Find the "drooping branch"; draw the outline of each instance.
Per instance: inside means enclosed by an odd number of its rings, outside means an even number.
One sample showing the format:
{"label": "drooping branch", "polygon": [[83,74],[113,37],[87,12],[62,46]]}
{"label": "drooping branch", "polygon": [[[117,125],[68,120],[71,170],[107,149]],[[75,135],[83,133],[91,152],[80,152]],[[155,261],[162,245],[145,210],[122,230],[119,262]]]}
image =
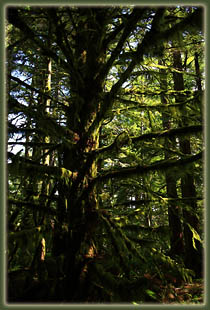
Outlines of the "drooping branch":
{"label": "drooping branch", "polygon": [[[37,108],[36,106],[32,107],[30,106],[26,106],[20,103],[15,99],[11,97],[9,100],[10,106],[14,106],[18,113],[22,111],[25,114],[36,120],[40,127],[35,129],[31,130],[34,131],[46,134],[50,136],[56,137],[60,138],[58,139],[60,140],[62,136],[62,140],[66,142],[65,143],[70,145],[75,143],[74,141],[77,136],[78,135],[68,128],[62,126],[57,122],[55,118],[46,113],[42,112],[42,110]],[[23,130],[25,129],[20,127],[19,128],[11,124],[10,127],[10,132],[21,132],[27,131],[27,129]],[[21,83],[23,83],[32,88],[31,86],[21,81]],[[48,96],[46,97],[49,99],[52,97]],[[29,128],[28,131],[30,130]]]}
{"label": "drooping branch", "polygon": [[46,45],[34,32],[24,21],[21,17],[18,12],[18,9],[14,8],[9,8],[7,16],[8,22],[22,31],[23,33],[30,41],[41,49],[41,53],[45,56],[47,56],[53,59],[56,63],[57,64],[66,70],[66,69],[70,72],[72,72],[72,69],[69,63],[63,59],[46,46]]}
{"label": "drooping branch", "polygon": [[[185,19],[164,31],[157,31],[156,27],[151,27],[151,30],[146,33],[141,43],[138,44],[137,49],[133,54],[132,60],[125,71],[121,75],[120,79],[113,85],[109,96],[111,100],[116,95],[123,84],[128,79],[136,65],[141,63],[143,60],[143,56],[148,53],[162,42],[168,41],[170,39],[179,32],[184,30],[188,30],[189,28],[202,29],[202,9],[197,9],[196,11],[186,17]],[[154,22],[156,22],[155,19],[154,17]]]}
{"label": "drooping branch", "polygon": [[18,83],[18,84],[23,86],[28,89],[32,91],[36,91],[34,92],[38,93],[43,96],[47,99],[52,99],[50,95],[46,93],[42,92],[44,91],[39,90],[32,86],[26,83],[20,79],[16,77],[11,75],[10,73],[8,76],[9,79],[13,80]]}
{"label": "drooping branch", "polygon": [[[8,75],[8,78],[16,82],[20,85],[21,85],[30,90],[33,91],[47,99],[50,99],[51,101],[55,101],[54,98],[47,93],[40,90],[32,86],[27,83],[26,83],[20,79],[14,76],[10,75]],[[13,104],[16,108],[21,107],[22,109],[26,109],[27,107],[20,103],[15,99],[10,96],[9,99],[9,103],[12,108]],[[64,110],[66,109],[66,106],[61,102],[56,100],[56,103],[60,105],[61,105]]]}
{"label": "drooping branch", "polygon": [[59,168],[61,167],[43,165],[29,159],[19,156],[13,154],[8,152],[9,154],[9,158],[12,159],[12,163],[8,163],[8,170],[9,174],[24,175],[24,176],[34,174],[38,177],[42,177],[46,174],[53,178],[53,177],[67,180],[68,179],[73,179],[77,177],[77,172],[73,172],[65,168]]}
{"label": "drooping branch", "polygon": [[[137,50],[133,53],[133,57],[131,57],[131,61],[125,70],[121,75],[119,79],[112,87],[109,93],[106,94],[103,99],[103,103],[101,105],[101,109],[98,111],[97,116],[92,124],[89,129],[88,134],[90,135],[100,123],[106,114],[111,108],[116,97],[124,82],[125,83],[132,73],[137,64],[140,64],[143,60],[143,56],[147,54],[152,50],[155,50],[155,47],[159,45],[160,41],[164,42],[166,41],[177,33],[177,31],[186,30],[193,27],[196,29],[200,28],[200,20],[202,17],[202,10],[198,9],[198,10],[191,14],[181,22],[180,22],[168,29],[164,31],[157,31],[156,27],[151,27],[151,30],[146,33],[143,39],[137,46]],[[196,19],[199,19],[198,24],[196,23]],[[161,19],[161,14],[157,17]],[[154,17],[155,24],[157,21]],[[191,17],[193,22],[191,24]]]}
{"label": "drooping branch", "polygon": [[55,9],[54,8],[50,8],[48,11],[48,14],[54,24],[57,24],[55,25],[56,31],[56,42],[65,56],[69,66],[70,66],[72,74],[78,81],[79,83],[83,84],[83,80],[81,75],[79,71],[77,70],[76,69],[74,65],[74,56],[72,48],[71,48],[67,38],[66,35],[65,28],[61,21],[59,19]]}
{"label": "drooping branch", "polygon": [[[31,142],[20,141],[16,142],[9,142],[6,144],[11,145],[20,145],[33,147],[35,146],[45,149],[45,148],[54,147],[58,148],[62,145],[60,144],[51,143],[41,142]],[[23,130],[24,131],[25,131],[24,127]],[[17,132],[19,132],[18,130]]]}
{"label": "drooping branch", "polygon": [[9,204],[13,204],[19,207],[26,207],[35,210],[40,210],[44,213],[51,215],[57,215],[57,211],[54,209],[50,207],[46,207],[45,205],[40,205],[40,201],[39,203],[35,203],[31,201],[27,201],[15,199],[13,198],[9,198],[8,201]]}

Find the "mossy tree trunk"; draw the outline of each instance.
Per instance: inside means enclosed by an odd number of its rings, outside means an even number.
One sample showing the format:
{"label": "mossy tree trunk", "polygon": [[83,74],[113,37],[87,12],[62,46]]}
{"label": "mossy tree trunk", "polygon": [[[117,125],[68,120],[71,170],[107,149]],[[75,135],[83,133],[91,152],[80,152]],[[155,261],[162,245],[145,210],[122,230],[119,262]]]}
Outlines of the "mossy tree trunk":
{"label": "mossy tree trunk", "polygon": [[[194,239],[193,230],[199,233],[199,221],[197,216],[198,208],[196,200],[189,199],[192,197],[196,197],[196,192],[194,180],[194,175],[193,170],[189,171],[186,171],[184,176],[181,179],[181,186],[182,198],[186,198],[188,199],[187,203],[183,207],[183,217],[184,229],[185,251],[185,263],[188,268],[193,269],[198,277],[200,277],[202,273],[202,261],[203,257],[202,252],[202,246],[199,240]],[[186,100],[186,96],[182,94],[178,94],[176,98],[176,103],[183,103],[182,108],[180,108],[180,125],[183,126],[189,125],[187,123],[187,111],[186,106],[184,102]],[[183,74],[174,72],[173,74],[174,86],[174,90],[179,91],[184,91],[185,89]],[[184,154],[192,155],[191,148],[191,141],[187,138],[180,138],[180,151]],[[179,71],[183,71],[181,52],[178,50],[173,52],[173,60],[174,68],[178,69]]]}
{"label": "mossy tree trunk", "polygon": [[[32,296],[30,300],[73,302],[134,300],[132,291],[137,282],[138,290],[143,290],[141,281],[147,266],[143,247],[140,247],[129,238],[118,220],[118,209],[113,207],[114,195],[119,196],[120,188],[123,180],[140,177],[143,183],[146,173],[182,166],[200,158],[201,153],[177,160],[169,157],[162,161],[155,161],[150,164],[149,155],[145,156],[145,162],[136,155],[128,160],[127,167],[119,160],[125,146],[130,152],[138,141],[156,138],[171,137],[186,129],[181,128],[141,134],[128,133],[125,126],[119,128],[99,146],[99,137],[101,132],[108,133],[107,120],[112,116],[120,121],[118,113],[112,109],[114,101],[117,108],[122,98],[133,98],[130,86],[125,86],[127,81],[133,85],[132,73],[137,66],[144,63],[144,58],[156,57],[156,47],[175,32],[186,25],[182,22],[176,23],[173,28],[167,26],[167,31],[159,31],[156,26],[162,19],[162,8],[150,12],[150,8],[104,8],[64,7],[60,6],[45,8],[9,8],[8,13],[8,20],[29,41],[29,51],[20,54],[31,55],[31,75],[37,78],[36,84],[31,86],[27,79],[23,81],[11,73],[10,79],[18,84],[17,89],[23,88],[25,107],[19,100],[14,100],[20,109],[29,113],[33,122],[32,130],[33,138],[28,144],[33,147],[34,154],[29,158],[10,154],[11,161],[8,165],[8,170],[11,175],[33,177],[35,188],[39,181],[39,191],[33,188],[32,194],[37,196],[36,203],[18,201],[16,206],[23,205],[24,210],[32,207],[37,217],[35,225],[41,225],[41,233],[54,236],[47,257],[55,261],[55,266],[59,265],[59,271],[49,272],[46,281],[41,283],[45,289],[42,297]],[[29,107],[26,94],[29,90],[35,92],[34,105]],[[100,194],[107,191],[117,190],[99,205]],[[141,272],[132,273],[129,260],[134,260]],[[39,62],[44,58],[44,76],[39,75]],[[128,199],[135,195],[135,186],[124,195]],[[139,198],[148,200],[149,187],[144,186],[146,193]],[[118,182],[116,186],[109,186],[109,181]],[[18,128],[24,136],[25,128]],[[32,288],[32,295],[37,294],[37,290]],[[153,252],[148,262],[153,262]],[[49,104],[53,112],[48,114]],[[134,90],[134,95],[139,93],[139,89]],[[132,126],[132,115],[128,118]],[[47,223],[42,221],[49,215]],[[21,300],[26,298],[25,290]],[[123,123],[127,119],[122,115]],[[17,94],[10,95],[15,99]],[[111,161],[118,163],[112,166]],[[105,162],[100,167],[101,160]],[[110,261],[107,266],[107,256]],[[55,153],[55,162],[52,161]]]}
{"label": "mossy tree trunk", "polygon": [[[178,198],[177,187],[177,181],[175,177],[169,171],[165,171],[166,182],[167,194],[169,198],[175,199],[169,202],[168,211],[168,215],[170,231],[170,255],[174,256],[175,255],[183,256],[184,252],[183,235],[181,220],[181,208],[176,199]],[[169,109],[168,111],[162,112],[162,116],[163,128],[167,130],[171,129],[171,117]],[[175,137],[169,138],[165,137],[165,149],[166,147],[165,155],[165,159],[170,158],[170,154],[166,149],[170,150],[171,147],[176,144]],[[162,90],[167,91],[167,74],[165,69],[160,69],[160,85]],[[167,106],[168,102],[167,96],[163,93],[161,96],[161,103]],[[160,65],[166,65],[162,61],[158,61]]]}
{"label": "mossy tree trunk", "polygon": [[[80,19],[75,37],[74,58],[72,66],[75,70],[75,75],[70,76],[71,102],[66,110],[66,121],[68,129],[74,132],[73,140],[73,144],[67,145],[62,149],[63,167],[76,173],[73,179],[65,179],[59,192],[65,202],[65,208],[62,220],[67,219],[67,230],[65,256],[66,290],[64,294],[66,300],[72,301],[80,301],[85,295],[88,285],[84,288],[86,275],[88,272],[88,265],[87,261],[93,257],[97,250],[94,241],[95,235],[95,230],[98,225],[97,221],[98,203],[95,188],[90,187],[90,183],[97,174],[97,159],[90,153],[99,147],[99,132],[101,124],[100,120],[96,122],[101,105],[103,96],[104,81],[97,78],[104,60],[104,52],[102,44],[101,44],[105,31],[103,10],[97,13],[93,10],[89,10],[80,8]],[[56,21],[55,12],[51,11],[51,17]],[[60,32],[57,36],[58,44]]]}

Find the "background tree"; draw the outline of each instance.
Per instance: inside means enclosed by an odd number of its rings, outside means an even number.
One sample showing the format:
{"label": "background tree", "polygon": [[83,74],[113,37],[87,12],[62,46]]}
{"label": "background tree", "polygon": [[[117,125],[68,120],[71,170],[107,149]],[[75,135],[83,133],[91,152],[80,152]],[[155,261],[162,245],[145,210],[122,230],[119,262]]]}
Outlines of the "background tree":
{"label": "background tree", "polygon": [[[136,302],[165,300],[160,288],[171,282],[189,281],[202,275],[202,245],[203,233],[202,212],[202,132],[203,52],[202,9],[198,7],[67,7],[31,7],[9,7],[7,13],[7,68],[8,116],[8,222],[9,232],[8,243],[9,301],[84,302]],[[190,253],[196,253],[193,264],[189,261]],[[190,151],[183,148],[186,143],[190,146]],[[16,291],[16,282],[22,283]],[[178,79],[182,79],[183,83],[178,85]],[[22,147],[17,151],[17,145]]]}

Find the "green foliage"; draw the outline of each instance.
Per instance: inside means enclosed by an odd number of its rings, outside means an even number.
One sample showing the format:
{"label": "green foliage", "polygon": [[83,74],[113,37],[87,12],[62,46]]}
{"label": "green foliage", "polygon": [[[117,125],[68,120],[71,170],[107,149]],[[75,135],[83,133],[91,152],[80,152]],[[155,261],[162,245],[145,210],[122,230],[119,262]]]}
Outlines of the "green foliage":
{"label": "green foliage", "polygon": [[192,237],[193,247],[197,250],[195,242],[195,240],[198,240],[202,245],[203,241],[202,242],[201,238],[196,230],[188,223],[187,224],[190,229],[192,233]]}
{"label": "green foliage", "polygon": [[[197,7],[176,6],[170,7],[64,7],[45,7],[23,6],[8,8],[6,29],[7,59],[8,137],[8,272],[15,270],[31,270],[31,276],[22,278],[14,274],[8,299],[16,301],[22,299],[51,302],[128,302],[132,304],[141,304],[145,302],[164,302],[172,292],[167,291],[167,287],[193,281],[195,265],[189,265],[189,259],[193,249],[199,254],[199,244],[203,242],[203,180],[202,161],[203,139],[202,134],[204,78],[204,38],[200,27],[201,9]],[[43,237],[46,242],[46,249],[39,248]],[[20,283],[21,289],[14,294],[16,283]],[[192,301],[196,302],[196,297],[189,293]]]}
{"label": "green foliage", "polygon": [[148,290],[147,288],[146,293],[150,298],[151,296],[151,299],[156,300],[158,299],[155,292],[154,292],[149,289]]}

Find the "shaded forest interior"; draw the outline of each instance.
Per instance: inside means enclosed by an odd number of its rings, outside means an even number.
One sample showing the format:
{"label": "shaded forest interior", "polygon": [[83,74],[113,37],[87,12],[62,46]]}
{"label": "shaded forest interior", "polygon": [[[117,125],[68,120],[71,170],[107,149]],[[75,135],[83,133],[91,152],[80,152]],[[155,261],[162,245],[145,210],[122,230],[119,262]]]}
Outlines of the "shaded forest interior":
{"label": "shaded forest interior", "polygon": [[7,241],[7,303],[127,303],[131,304],[154,303],[203,303],[204,224],[203,133],[204,87],[204,41],[203,22],[204,8],[197,6],[146,7],[142,6],[102,6],[96,7],[74,6],[20,6],[6,7],[6,89],[8,124],[7,164],[8,168]]}

